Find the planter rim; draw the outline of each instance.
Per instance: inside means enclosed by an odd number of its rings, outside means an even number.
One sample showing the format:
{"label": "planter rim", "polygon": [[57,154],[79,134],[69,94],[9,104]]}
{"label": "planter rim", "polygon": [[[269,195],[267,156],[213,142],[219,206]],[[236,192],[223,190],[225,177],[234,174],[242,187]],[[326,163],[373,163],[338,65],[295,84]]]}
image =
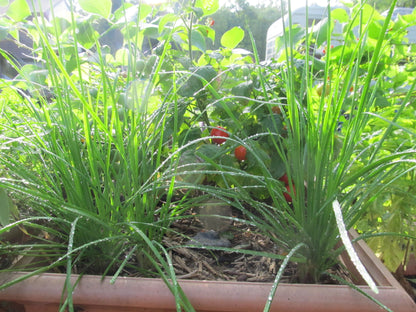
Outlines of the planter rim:
{"label": "planter rim", "polygon": [[[175,311],[175,299],[162,279],[123,277],[118,278],[114,284],[110,283],[111,277],[104,277],[84,274],[73,292],[73,303],[89,312],[88,307],[101,306],[101,310],[105,311],[112,307],[109,311],[137,311],[138,307],[150,311]],[[308,306],[308,311],[364,311],[373,312],[380,311],[380,307],[348,286],[342,285],[302,284],[282,284],[278,286],[275,298],[273,301],[271,311],[305,311],[305,306]],[[198,311],[262,311],[273,283],[263,283],[185,280],[179,280],[180,285],[194,307]],[[62,299],[62,291],[66,278],[65,274],[45,273],[27,279],[0,292],[0,301],[13,299],[14,302],[29,302],[36,305],[45,302],[52,304],[59,305]],[[416,305],[402,289],[391,286],[379,286],[379,294],[375,294],[366,286],[358,286],[361,290],[377,299],[395,312],[403,312],[416,311]],[[80,275],[71,275],[71,285],[75,284]],[[25,273],[11,273],[12,277],[20,276]]]}
{"label": "planter rim", "polygon": [[[79,279],[80,275],[73,274],[71,278],[71,285],[77,284],[72,294],[74,304],[85,311],[97,312],[102,311],[157,311],[161,312],[176,311],[174,297],[162,279],[154,278],[118,277],[114,284],[110,283],[111,277],[105,277],[93,275],[84,275]],[[309,312],[320,312],[333,311],[342,312],[361,311],[374,312],[381,311],[380,307],[355,290],[345,285],[309,284],[287,284],[283,283],[278,286],[270,311],[304,312],[306,307]],[[221,281],[178,280],[181,287],[196,311],[200,312],[217,311],[234,311],[243,312],[262,311],[273,283]],[[23,311],[38,312],[55,312],[62,302],[64,286],[66,282],[66,274],[44,273],[39,275],[35,275],[0,292],[0,302],[7,301],[31,307]],[[392,275],[371,250],[363,240],[355,243],[354,247],[361,260],[378,286],[379,294],[374,294],[369,288],[358,281],[357,287],[369,295],[380,301],[394,312],[405,312],[416,311],[416,304]],[[24,273],[0,273],[0,284],[21,277]],[[354,273],[354,268],[351,264],[348,256],[342,255],[340,260]],[[355,238],[359,235],[352,230],[351,237]]]}

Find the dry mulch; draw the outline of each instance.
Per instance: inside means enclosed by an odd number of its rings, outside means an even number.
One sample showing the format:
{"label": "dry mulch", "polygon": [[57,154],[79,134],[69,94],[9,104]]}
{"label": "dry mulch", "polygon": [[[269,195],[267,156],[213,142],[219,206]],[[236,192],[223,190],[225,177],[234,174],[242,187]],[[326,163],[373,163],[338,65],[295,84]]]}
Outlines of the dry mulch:
{"label": "dry mulch", "polygon": [[[283,260],[269,258],[264,256],[239,253],[238,249],[250,250],[260,252],[264,252],[285,255],[283,251],[269,238],[259,233],[253,228],[247,227],[247,225],[234,222],[230,227],[230,232],[225,234],[229,234],[231,247],[237,251],[230,251],[183,247],[185,245],[189,245],[189,237],[193,237],[198,233],[204,230],[197,218],[192,219],[185,219],[173,224],[175,230],[184,235],[176,234],[171,234],[166,236],[163,242],[166,248],[170,249],[170,254],[175,270],[178,279],[209,280],[242,281],[253,282],[273,282]],[[296,263],[290,263],[286,268],[280,281],[283,283],[294,283],[298,282],[296,276]],[[336,269],[345,279],[348,275],[340,269]],[[325,280],[321,283],[337,283],[332,280]]]}

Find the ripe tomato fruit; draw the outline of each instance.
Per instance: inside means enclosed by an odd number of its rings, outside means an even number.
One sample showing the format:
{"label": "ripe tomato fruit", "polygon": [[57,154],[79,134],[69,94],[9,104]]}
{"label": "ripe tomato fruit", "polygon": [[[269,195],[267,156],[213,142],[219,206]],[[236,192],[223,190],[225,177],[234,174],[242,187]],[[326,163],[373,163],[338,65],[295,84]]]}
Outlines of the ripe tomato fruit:
{"label": "ripe tomato fruit", "polygon": [[277,114],[281,114],[281,110],[279,106],[276,105],[271,108],[271,109],[273,113]]}
{"label": "ripe tomato fruit", "polygon": [[285,185],[288,185],[289,183],[288,177],[286,173],[284,175],[279,178],[279,180],[285,183]]}
{"label": "ripe tomato fruit", "polygon": [[[283,194],[287,202],[292,202],[292,198],[290,194],[290,186],[288,185],[286,185],[286,190],[288,191],[283,193]],[[296,196],[296,191],[294,185],[292,185],[293,189],[294,196],[295,194]]]}
{"label": "ripe tomato fruit", "polygon": [[217,127],[212,129],[210,133],[211,136],[219,136],[224,137],[224,139],[220,138],[214,138],[213,137],[212,142],[219,145],[223,144],[226,140],[225,138],[229,137],[228,133],[224,131],[226,129],[224,128],[219,126]]}
{"label": "ripe tomato fruit", "polygon": [[241,161],[244,161],[246,158],[247,151],[245,147],[241,145],[237,147],[236,146],[234,153],[236,158]]}

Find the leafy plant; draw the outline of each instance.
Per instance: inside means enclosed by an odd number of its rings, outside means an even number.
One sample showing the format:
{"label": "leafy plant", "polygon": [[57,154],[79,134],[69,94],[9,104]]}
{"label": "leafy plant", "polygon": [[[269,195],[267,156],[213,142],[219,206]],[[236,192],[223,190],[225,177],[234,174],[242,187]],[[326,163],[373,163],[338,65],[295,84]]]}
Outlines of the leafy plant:
{"label": "leafy plant", "polygon": [[[184,217],[188,209],[213,197],[240,211],[244,217],[240,220],[267,235],[287,255],[268,253],[269,257],[284,259],[273,292],[289,259],[298,262],[298,281],[314,283],[329,275],[344,247],[337,247],[341,236],[354,258],[345,230],[357,226],[365,230],[365,217],[378,215],[371,209],[397,186],[397,181],[410,182],[414,173],[414,131],[398,118],[412,111],[408,103],[414,91],[413,59],[407,59],[408,77],[398,77],[391,68],[405,56],[398,25],[390,20],[394,2],[386,18],[365,4],[332,11],[327,20],[307,29],[291,25],[276,43],[280,50],[279,57],[266,65],[260,62],[253,36],[237,26],[221,35],[219,48],[211,51],[206,43],[215,41],[215,31],[207,18],[218,9],[218,1],[180,1],[165,14],[148,5],[123,2],[119,8],[84,0],[78,9],[73,3],[69,19],[52,16],[50,23],[42,16],[29,21],[22,17],[5,16],[0,23],[18,28],[20,21],[34,40],[34,53],[40,61],[19,68],[6,53],[1,53],[20,74],[12,80],[1,79],[1,112],[0,185],[17,204],[21,215],[7,226],[2,213],[0,234],[17,227],[37,241],[30,252],[44,254],[49,264],[29,268],[28,276],[59,267],[69,275],[78,270],[83,272],[98,266],[97,273],[118,276],[125,270],[138,270],[151,275],[160,274],[177,298],[177,309],[193,310],[176,281],[170,258],[161,241],[174,221]],[[335,22],[343,24],[343,46],[332,47],[332,27]],[[21,244],[1,243],[1,253],[28,254]],[[253,53],[237,47],[247,35],[253,44]],[[104,38],[113,32],[122,42],[114,44]],[[409,85],[408,90],[399,89],[405,80]],[[393,97],[385,90],[394,88]],[[324,48],[324,56],[316,53]]]}

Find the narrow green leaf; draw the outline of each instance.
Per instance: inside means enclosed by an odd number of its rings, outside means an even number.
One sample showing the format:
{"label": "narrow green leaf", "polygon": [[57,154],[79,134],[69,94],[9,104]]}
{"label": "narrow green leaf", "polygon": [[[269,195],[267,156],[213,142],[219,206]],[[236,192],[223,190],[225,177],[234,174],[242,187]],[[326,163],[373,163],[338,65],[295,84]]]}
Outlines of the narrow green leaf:
{"label": "narrow green leaf", "polygon": [[345,227],[345,222],[344,224],[341,208],[339,203],[336,199],[332,204],[336,220],[336,222],[340,233],[341,239],[352,262],[368,285],[374,293],[378,294],[379,292],[377,287],[375,283],[360,260],[352,245],[351,241],[348,236],[348,233]]}
{"label": "narrow green leaf", "polygon": [[224,33],[222,37],[221,38],[221,45],[226,48],[233,49],[244,39],[244,30],[239,27],[233,27],[233,28]]}
{"label": "narrow green leaf", "polygon": [[108,18],[111,12],[112,2],[111,0],[103,0],[99,1],[91,0],[79,0],[79,3],[82,9],[90,13],[97,14],[105,18]]}
{"label": "narrow green leaf", "polygon": [[301,243],[300,243],[294,247],[288,254],[283,261],[276,276],[272,287],[269,293],[269,294],[265,307],[263,311],[266,312],[270,311],[271,304],[277,289],[277,287],[289,261],[291,259],[298,249],[305,246],[305,244]]}
{"label": "narrow green leaf", "polygon": [[9,224],[10,218],[10,209],[9,200],[5,190],[2,188],[0,188],[0,224],[3,226],[5,226]]}

